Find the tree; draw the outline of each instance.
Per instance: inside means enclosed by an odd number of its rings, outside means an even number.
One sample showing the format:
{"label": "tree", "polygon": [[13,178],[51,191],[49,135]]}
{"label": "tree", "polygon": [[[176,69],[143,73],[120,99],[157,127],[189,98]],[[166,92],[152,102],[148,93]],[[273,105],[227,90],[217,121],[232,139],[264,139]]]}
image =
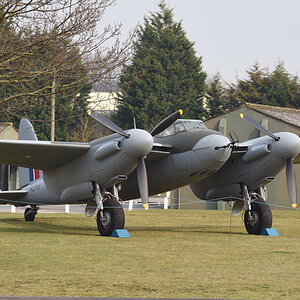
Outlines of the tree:
{"label": "tree", "polygon": [[238,107],[242,103],[247,102],[254,103],[270,105],[267,95],[269,90],[269,76],[268,69],[264,68],[261,68],[259,64],[255,63],[247,72],[249,79],[243,80],[238,80],[237,84],[230,84],[226,90],[226,100],[225,100],[227,108],[234,108]]}
{"label": "tree", "polygon": [[101,137],[108,134],[109,130],[104,127],[98,122],[87,115],[81,115],[80,117],[75,120],[77,120],[76,125],[72,128],[71,133],[74,140],[74,141],[79,142],[85,143],[90,142],[90,141]]}
{"label": "tree", "polygon": [[136,118],[137,126],[149,130],[170,113],[179,109],[183,109],[187,118],[202,118],[207,114],[203,108],[202,101],[205,91],[205,85],[206,73],[202,71],[202,58],[197,58],[193,46],[194,44],[188,40],[180,22],[175,22],[173,16],[173,11],[167,7],[162,1],[159,5],[160,11],[156,13],[151,13],[151,17],[145,17],[144,21],[144,25],[139,27],[137,40],[131,64],[124,67],[120,80],[120,90],[118,101],[118,110],[114,118],[119,125],[124,128],[132,128],[133,124],[133,118]]}
{"label": "tree", "polygon": [[[59,73],[54,69],[48,73],[42,73],[34,79],[16,82],[12,85],[8,84],[2,84],[2,93],[11,94],[20,92],[24,95],[18,98],[17,103],[14,98],[2,104],[2,110],[1,119],[12,121],[17,127],[21,117],[25,117],[36,122],[35,127],[39,139],[45,140],[50,139],[51,94],[52,89],[45,89],[43,87],[50,87],[54,81],[56,86],[55,92],[56,104],[56,121],[58,126],[56,126],[56,140],[73,140],[69,130],[75,126],[77,122],[75,118],[86,112],[87,104],[86,100],[91,89],[91,84],[88,80],[84,81],[82,78],[87,77],[89,71],[84,63],[82,63],[80,51],[74,48],[70,47],[70,41],[61,39],[56,45],[50,44],[46,47],[41,48],[39,55],[36,55],[35,59],[30,58],[27,62],[27,68],[33,68],[37,65],[41,68],[45,68],[49,63],[49,59],[58,49],[65,56],[64,59],[65,68],[60,68]],[[26,94],[43,88],[45,92],[32,96]],[[79,85],[73,84],[79,80],[83,83]],[[69,85],[68,89],[62,87]]]}
{"label": "tree", "polygon": [[223,112],[224,112],[224,105],[223,101],[224,93],[224,89],[221,81],[221,77],[219,73],[217,73],[212,79],[212,80],[208,82],[207,91],[207,93],[208,103],[207,103],[210,116],[215,116]]}
{"label": "tree", "polygon": [[237,84],[230,84],[226,90],[224,96],[225,107],[229,109],[238,107],[242,103],[247,102],[275,106],[300,108],[300,85],[298,79],[298,77],[290,75],[286,70],[282,61],[279,61],[275,67],[275,71],[271,72],[266,68],[261,68],[258,63],[254,64],[247,72],[249,79],[243,80],[238,80]]}
{"label": "tree", "polygon": [[291,107],[300,108],[300,97],[299,90],[300,86],[298,81],[298,77],[290,75],[285,68],[283,62],[279,61],[271,75],[269,79],[269,83],[270,87],[268,96],[270,102],[277,106],[286,107]]}
{"label": "tree", "polygon": [[[29,111],[27,107],[34,106],[45,107],[50,105],[48,101],[53,94],[53,81],[55,85],[55,95],[61,103],[57,102],[57,109],[60,126],[70,126],[69,118],[73,118],[74,114],[67,113],[78,109],[76,113],[84,113],[86,104],[82,102],[85,98],[92,82],[101,81],[108,77],[128,59],[128,51],[130,51],[130,39],[121,44],[120,39],[120,25],[112,26],[108,25],[104,27],[102,32],[97,31],[97,25],[101,20],[106,8],[115,4],[116,0],[82,0],[78,1],[68,0],[0,0],[0,100],[0,109],[3,115],[11,115],[24,116],[30,112],[33,121],[38,120],[50,122],[49,110],[45,108],[42,112],[36,107]],[[67,138],[65,134],[60,135],[58,126],[57,139]],[[63,109],[66,102],[73,105],[64,108],[65,113],[63,114]],[[49,127],[48,123],[43,127]]]}

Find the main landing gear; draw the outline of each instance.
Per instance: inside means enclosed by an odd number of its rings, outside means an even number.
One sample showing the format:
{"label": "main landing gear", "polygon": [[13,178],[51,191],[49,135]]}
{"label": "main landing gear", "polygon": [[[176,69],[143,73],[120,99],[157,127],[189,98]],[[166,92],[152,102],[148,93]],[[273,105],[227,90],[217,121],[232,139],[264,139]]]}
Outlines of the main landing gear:
{"label": "main landing gear", "polygon": [[85,212],[86,216],[91,217],[96,211],[96,217],[97,225],[99,233],[103,236],[110,236],[115,229],[123,229],[125,224],[125,218],[124,211],[119,201],[118,190],[115,186],[109,191],[102,191],[97,183],[93,183],[94,189],[94,197],[87,204]]}
{"label": "main landing gear", "polygon": [[24,212],[24,215],[25,221],[31,222],[34,221],[36,215],[39,209],[37,206],[33,206],[33,204],[30,208],[26,208]]}
{"label": "main landing gear", "polygon": [[266,200],[265,195],[265,191],[264,186],[260,188],[255,192],[248,193],[248,188],[244,185],[242,185],[243,196],[245,203],[245,208],[244,221],[245,227],[248,233],[258,235],[261,233],[264,228],[272,228],[272,213],[270,208]]}
{"label": "main landing gear", "polygon": [[104,236],[110,236],[115,229],[123,229],[124,227],[125,221],[125,217],[123,209],[119,202],[115,199],[113,198],[109,198],[104,202],[103,209],[104,210],[99,210],[96,217],[97,225],[99,233]]}

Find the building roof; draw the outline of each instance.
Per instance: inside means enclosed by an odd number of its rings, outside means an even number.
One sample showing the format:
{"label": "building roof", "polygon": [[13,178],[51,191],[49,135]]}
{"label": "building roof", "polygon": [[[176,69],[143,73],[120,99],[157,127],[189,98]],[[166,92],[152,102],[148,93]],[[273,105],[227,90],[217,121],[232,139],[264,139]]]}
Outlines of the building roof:
{"label": "building roof", "polygon": [[290,124],[294,125],[300,128],[300,110],[298,109],[289,108],[272,106],[263,105],[250,103],[245,103],[241,106],[245,106],[251,109],[262,113],[278,119]]}
{"label": "building roof", "polygon": [[250,109],[264,114],[280,120],[292,125],[296,126],[300,128],[300,110],[298,109],[282,107],[270,106],[245,102],[240,106],[237,108],[235,108],[220,114],[209,118],[203,121],[207,121],[210,120],[240,109],[245,107]]}
{"label": "building roof", "polygon": [[0,122],[0,134],[2,133],[10,127],[11,127],[14,125],[10,122]]}

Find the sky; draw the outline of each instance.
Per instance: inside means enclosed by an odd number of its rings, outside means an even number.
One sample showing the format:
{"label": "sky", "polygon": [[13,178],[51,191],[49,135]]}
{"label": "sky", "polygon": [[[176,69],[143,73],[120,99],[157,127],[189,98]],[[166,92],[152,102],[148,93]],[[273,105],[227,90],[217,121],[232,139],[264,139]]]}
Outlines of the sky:
{"label": "sky", "polygon": [[[242,79],[247,77],[246,70],[257,62],[263,67],[267,67],[272,71],[279,60],[283,61],[288,72],[293,75],[300,75],[300,0],[164,0],[173,10],[175,21],[182,21],[182,25],[190,41],[195,43],[194,47],[198,56],[203,56],[203,68],[210,78],[218,72],[226,82],[231,83],[236,82],[237,78]],[[105,13],[103,21],[111,23],[122,23],[122,35],[127,37],[129,30],[139,24],[144,24],[144,16],[149,16],[151,12],[158,11],[159,0],[117,0],[116,5],[109,8]]]}

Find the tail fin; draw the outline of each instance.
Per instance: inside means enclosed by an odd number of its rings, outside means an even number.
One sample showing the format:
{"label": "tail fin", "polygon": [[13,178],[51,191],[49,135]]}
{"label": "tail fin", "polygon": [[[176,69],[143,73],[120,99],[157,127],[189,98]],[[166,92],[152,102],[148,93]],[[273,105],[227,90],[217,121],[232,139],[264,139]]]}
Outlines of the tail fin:
{"label": "tail fin", "polygon": [[28,119],[22,118],[19,125],[19,132],[18,139],[21,140],[33,140],[37,141],[38,140],[32,125]]}
{"label": "tail fin", "polygon": [[[42,171],[27,168],[19,167],[19,187],[21,188],[28,184],[30,182],[41,177],[42,177]],[[33,140],[37,141],[38,140],[36,134],[32,125],[28,119],[22,118],[19,125],[19,132],[18,139],[21,140]]]}

